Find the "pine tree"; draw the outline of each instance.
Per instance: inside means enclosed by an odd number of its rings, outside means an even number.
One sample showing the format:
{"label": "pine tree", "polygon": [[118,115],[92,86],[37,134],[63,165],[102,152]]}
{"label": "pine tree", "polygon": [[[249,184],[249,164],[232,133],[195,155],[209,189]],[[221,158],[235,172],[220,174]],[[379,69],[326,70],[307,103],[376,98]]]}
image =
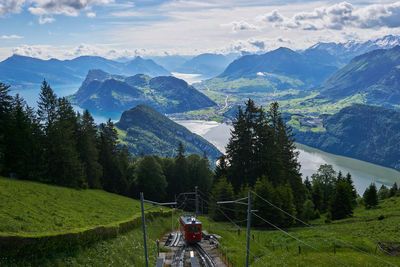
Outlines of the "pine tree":
{"label": "pine tree", "polygon": [[[209,215],[212,219],[216,221],[220,221],[227,220],[226,215],[231,219],[235,218],[234,217],[234,211],[232,211],[234,207],[230,205],[224,205],[224,209],[217,206],[217,201],[221,201],[232,200],[234,197],[234,191],[232,186],[225,177],[221,177],[215,185],[212,190],[210,196],[210,200]],[[223,212],[220,211],[223,210]]]}
{"label": "pine tree", "polygon": [[315,207],[313,202],[309,199],[308,199],[304,202],[303,207],[303,209],[302,218],[307,222],[314,218],[314,209]]}
{"label": "pine tree", "polygon": [[329,210],[331,214],[333,220],[342,219],[348,217],[352,215],[354,206],[353,202],[352,189],[350,185],[344,178],[339,175],[335,188],[335,191],[332,197],[330,202],[330,206]]}
{"label": "pine tree", "polygon": [[161,201],[165,199],[166,193],[166,189],[167,183],[160,164],[155,158],[155,156],[146,155],[138,161],[135,170],[135,183],[139,192],[144,192],[145,198],[155,201]]}
{"label": "pine tree", "polygon": [[35,160],[35,154],[34,147],[37,142],[32,132],[32,125],[33,123],[27,112],[29,109],[23,99],[17,94],[13,100],[8,121],[8,130],[5,136],[4,152],[5,168],[7,173],[12,173],[21,179],[32,179],[31,175],[32,169],[31,161]]}
{"label": "pine tree", "polygon": [[41,87],[41,92],[39,96],[38,107],[38,111],[37,111],[39,122],[41,126],[41,130],[43,133],[41,142],[43,147],[44,157],[47,160],[43,163],[43,167],[45,171],[43,175],[43,181],[50,182],[54,182],[54,166],[51,165],[57,157],[55,134],[56,130],[54,125],[57,118],[57,97],[48,83],[44,80]]}
{"label": "pine tree", "polygon": [[6,136],[8,130],[9,116],[10,111],[11,107],[12,98],[9,94],[9,86],[6,85],[2,83],[0,83],[0,173],[4,173],[4,168],[5,162],[4,164],[5,156],[5,145],[7,144],[5,140],[5,134]]}
{"label": "pine tree", "polygon": [[317,182],[318,183],[314,183],[312,189],[312,198],[315,208],[315,210],[317,210],[320,212],[324,211],[323,210],[323,193],[321,184]]}
{"label": "pine tree", "polygon": [[363,195],[364,200],[364,204],[367,209],[369,209],[378,205],[378,198],[376,186],[374,183],[371,183],[371,184],[365,191]]}
{"label": "pine tree", "polygon": [[54,157],[49,158],[49,176],[55,184],[70,187],[81,188],[88,187],[85,183],[82,164],[79,158],[79,154],[77,150],[78,137],[77,132],[78,124],[76,115],[71,105],[66,98],[60,98],[58,100],[56,112],[56,118],[52,123],[54,127],[51,137],[46,136],[52,140],[51,147],[51,151],[50,155],[54,155]]}
{"label": "pine tree", "polygon": [[[274,188],[273,183],[269,182],[265,175],[262,178],[258,179],[254,187],[255,193],[278,207],[282,207],[282,201],[278,192]],[[257,213],[260,217],[267,218],[272,223],[278,225],[283,225],[283,213],[278,210],[258,197],[254,197],[254,209],[259,211]],[[259,219],[254,219],[254,226],[270,227],[265,222]]]}
{"label": "pine tree", "polygon": [[352,202],[352,206],[355,207],[357,206],[357,200],[356,202],[358,195],[355,187],[350,173],[347,173],[346,177],[346,181],[350,187],[351,191]]}
{"label": "pine tree", "polygon": [[319,168],[317,172],[311,176],[313,183],[314,184],[312,185],[319,184],[322,192],[322,196],[321,205],[315,202],[314,203],[321,213],[328,211],[329,205],[330,200],[333,194],[334,194],[336,181],[336,173],[333,168],[332,165],[324,164],[319,167]]}
{"label": "pine tree", "polygon": [[117,180],[117,175],[118,175],[116,162],[117,148],[117,131],[115,130],[113,122],[109,119],[106,124],[104,123],[100,124],[99,131],[99,162],[102,167],[103,172],[101,176],[102,177],[101,182],[103,187],[106,191],[113,192],[117,191],[115,184],[115,180]]}
{"label": "pine tree", "polygon": [[176,158],[175,156],[174,174],[173,185],[170,186],[169,191],[173,192],[174,195],[177,194],[191,190],[189,181],[188,176],[188,168],[186,159],[185,154],[185,150],[182,143],[180,141],[178,148],[177,153],[178,151]]}
{"label": "pine tree", "polygon": [[400,193],[398,187],[397,183],[395,182],[391,188],[390,191],[390,197],[391,197],[395,196]]}
{"label": "pine tree", "polygon": [[91,115],[88,110],[85,110],[83,114],[79,120],[79,129],[78,148],[80,156],[80,159],[83,164],[86,181],[90,188],[102,188],[101,184],[102,168],[99,162],[99,153],[97,145],[97,127],[92,116]]}
{"label": "pine tree", "polygon": [[255,151],[256,150],[257,134],[257,123],[259,120],[258,116],[260,116],[260,108],[257,108],[253,100],[249,99],[246,105],[244,113],[240,105],[238,110],[237,119],[233,124],[233,129],[231,133],[231,137],[227,146],[226,153],[227,160],[229,161],[230,166],[228,169],[228,177],[236,192],[240,189],[241,184],[246,183],[252,186],[255,182],[257,177],[257,159]]}
{"label": "pine tree", "polygon": [[378,198],[379,200],[383,200],[389,198],[390,196],[390,190],[384,185],[382,185],[378,192]]}
{"label": "pine tree", "polygon": [[288,213],[288,214],[281,212],[282,220],[282,221],[281,225],[287,227],[288,227],[294,224],[295,222],[294,218],[288,215],[289,214],[293,216],[296,216],[296,207],[294,204],[294,199],[291,186],[290,185],[288,181],[285,185],[279,185],[277,188],[278,197],[280,200],[281,204],[280,208],[283,210]]}

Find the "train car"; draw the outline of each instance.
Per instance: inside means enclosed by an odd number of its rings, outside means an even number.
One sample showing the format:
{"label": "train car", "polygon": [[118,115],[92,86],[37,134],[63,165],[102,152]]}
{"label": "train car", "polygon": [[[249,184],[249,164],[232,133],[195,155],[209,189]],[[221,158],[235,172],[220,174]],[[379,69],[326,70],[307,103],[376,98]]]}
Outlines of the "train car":
{"label": "train car", "polygon": [[185,242],[189,243],[193,243],[200,242],[202,238],[202,224],[198,219],[193,216],[189,215],[184,215],[179,218],[180,224],[180,230]]}

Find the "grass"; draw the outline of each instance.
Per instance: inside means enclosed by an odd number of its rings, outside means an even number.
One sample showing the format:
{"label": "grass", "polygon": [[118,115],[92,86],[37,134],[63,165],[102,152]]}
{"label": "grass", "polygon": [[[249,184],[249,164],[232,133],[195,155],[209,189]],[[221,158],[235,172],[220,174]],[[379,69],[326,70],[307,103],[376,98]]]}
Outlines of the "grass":
{"label": "grass", "polygon": [[[315,228],[304,227],[285,229],[292,235],[322,252],[318,252],[278,230],[252,230],[251,235],[250,261],[252,266],[338,266],[337,262],[327,256],[328,255],[350,266],[389,266],[384,263],[341,243],[339,239],[395,265],[400,265],[400,257],[385,255],[377,246],[377,242],[400,242],[400,197],[383,200],[377,208],[368,210],[361,206],[356,208],[354,217],[327,224],[323,223],[324,218],[312,222]],[[229,223],[216,223],[202,217],[205,229],[221,236],[221,247],[235,266],[244,266],[245,262],[246,236],[244,227],[239,235],[236,227]],[[384,219],[377,219],[382,215]],[[299,255],[299,246],[302,251]]]}
{"label": "grass", "polygon": [[79,190],[27,181],[23,181],[0,177],[0,234],[53,233],[57,233],[96,226],[105,225],[129,219],[140,212],[140,202],[136,200],[100,190]]}
{"label": "grass", "polygon": [[[41,258],[32,260],[20,259],[7,260],[0,258],[0,266],[145,266],[143,239],[142,227],[139,227],[127,233],[114,238],[98,242],[87,247],[76,250],[63,253],[59,253],[46,258]],[[171,231],[171,217],[162,217],[146,222],[147,240],[149,265],[154,267],[157,257],[156,239],[161,239],[166,232]],[[179,215],[173,214],[174,218]]]}

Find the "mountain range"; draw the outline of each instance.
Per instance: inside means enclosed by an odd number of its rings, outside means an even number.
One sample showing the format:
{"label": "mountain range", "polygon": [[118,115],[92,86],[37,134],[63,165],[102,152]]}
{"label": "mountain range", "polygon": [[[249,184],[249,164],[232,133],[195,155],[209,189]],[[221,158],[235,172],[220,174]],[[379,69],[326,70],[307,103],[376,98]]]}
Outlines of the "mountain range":
{"label": "mountain range", "polygon": [[342,43],[336,43],[332,42],[326,43],[320,42],[313,45],[301,53],[308,56],[318,58],[321,60],[325,61],[330,61],[340,67],[348,63],[355,57],[377,49],[389,49],[394,47],[400,44],[400,36],[387,35],[381,38],[374,40],[369,40],[365,42],[355,41],[354,40]]}
{"label": "mountain range", "polygon": [[344,108],[334,115],[323,115],[323,125],[326,130],[325,132],[308,132],[296,131],[296,141],[303,144],[317,148],[330,153],[351,157],[400,170],[400,112],[393,110],[380,107],[360,104],[354,104],[354,105]]}
{"label": "mountain range", "polygon": [[197,153],[202,156],[205,152],[209,158],[213,163],[221,154],[216,147],[201,137],[191,132],[184,127],[176,123],[149,106],[145,105],[139,105],[131,109],[123,112],[119,121],[116,125],[121,143],[127,146],[130,152],[137,156],[142,153],[173,157],[177,154],[177,149],[180,141],[188,154]]}
{"label": "mountain range", "polygon": [[200,89],[205,90],[209,89],[226,93],[242,94],[245,93],[272,93],[276,91],[283,91],[291,89],[298,90],[310,90],[321,83],[327,77],[339,68],[333,64],[318,60],[317,58],[312,58],[287,48],[282,47],[261,55],[248,55],[240,57],[231,63],[220,75],[215,78],[204,81],[200,84],[195,85]]}
{"label": "mountain range", "polygon": [[95,56],[83,56],[70,60],[65,60],[51,59],[47,60],[17,55],[13,55],[0,63],[0,81],[7,84],[17,87],[28,87],[40,85],[44,78],[52,85],[71,85],[81,83],[90,69],[102,69],[107,72],[125,75],[132,75],[141,73],[152,76],[170,75],[170,72],[165,69],[151,60],[138,57],[124,63],[111,60]]}
{"label": "mountain range", "polygon": [[344,98],[353,96],[357,94],[363,97],[363,102],[382,106],[399,108],[400,102],[400,46],[396,46],[390,49],[378,49],[359,56],[355,58],[348,64],[327,78],[321,85],[316,88],[320,93],[319,98],[327,99],[332,102],[337,102]]}
{"label": "mountain range", "polygon": [[198,91],[183,80],[170,76],[161,76],[152,78],[143,74],[137,74],[133,76],[113,75],[100,70],[90,70],[78,91],[70,97],[71,101],[81,107],[91,110],[119,112],[126,110],[140,104],[150,105],[160,112],[165,113],[172,113],[183,112],[217,105],[206,96]]}

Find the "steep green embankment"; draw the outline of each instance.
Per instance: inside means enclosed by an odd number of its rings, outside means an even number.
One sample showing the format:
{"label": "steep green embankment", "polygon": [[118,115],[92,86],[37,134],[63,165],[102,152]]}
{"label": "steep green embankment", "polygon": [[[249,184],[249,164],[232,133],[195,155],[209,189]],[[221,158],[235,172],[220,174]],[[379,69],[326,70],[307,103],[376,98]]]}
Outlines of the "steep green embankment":
{"label": "steep green embankment", "polygon": [[70,230],[110,224],[129,219],[140,213],[140,202],[136,200],[99,190],[78,190],[33,182],[16,180],[0,177],[0,232],[5,233],[30,233],[65,232]]}

